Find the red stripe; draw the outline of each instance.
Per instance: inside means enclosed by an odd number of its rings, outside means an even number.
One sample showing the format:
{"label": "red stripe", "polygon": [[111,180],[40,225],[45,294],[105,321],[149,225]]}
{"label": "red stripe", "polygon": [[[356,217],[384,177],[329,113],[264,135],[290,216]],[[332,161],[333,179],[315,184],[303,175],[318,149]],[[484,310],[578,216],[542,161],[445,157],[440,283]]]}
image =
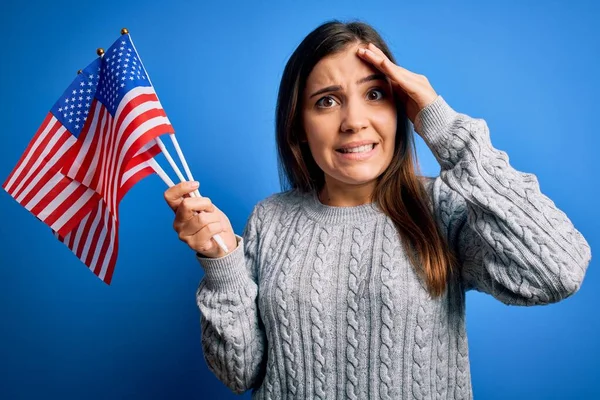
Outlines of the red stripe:
{"label": "red stripe", "polygon": [[117,203],[119,203],[128,191],[138,182],[142,179],[151,174],[154,173],[154,169],[150,166],[147,166],[139,171],[132,175],[119,190],[118,195]]}
{"label": "red stripe", "polygon": [[98,240],[102,230],[103,226],[102,221],[103,223],[103,213],[101,213],[100,216],[100,221],[95,230],[93,234],[90,247],[85,260],[84,261],[84,262],[88,267],[92,261],[94,254],[98,244]]}
{"label": "red stripe", "polygon": [[[82,149],[84,153],[83,158],[80,164],[80,167],[76,176],[75,179],[80,182],[84,182],[85,176],[94,156],[97,145],[97,140],[93,140],[97,130],[98,130],[102,120],[101,118],[96,125],[96,129],[90,133],[91,121],[89,125],[87,119],[84,128],[85,130],[79,136],[78,140],[85,144],[88,139],[90,144],[86,148]],[[95,98],[91,104],[90,113],[88,114],[94,116],[95,110],[98,102]],[[87,139],[89,135],[91,137]]]}
{"label": "red stripe", "polygon": [[[44,166],[43,161],[25,182],[25,184],[15,193],[14,188],[18,187],[22,180],[33,166],[47,147],[50,141],[62,125],[57,121],[51,129],[48,135],[43,140],[33,153],[28,163],[23,168],[24,173],[22,177],[16,181],[14,187],[10,193],[15,198],[19,196],[30,184],[39,172]],[[68,138],[71,135],[65,131],[49,152],[48,156],[52,157],[56,152]]]}
{"label": "red stripe", "polygon": [[[35,197],[48,181],[57,175],[57,169],[53,164],[43,175],[41,170],[46,166],[46,163],[42,162],[29,177],[19,191],[12,196],[16,198],[28,189],[28,192],[25,197],[21,200],[20,204],[24,206],[34,197]],[[60,139],[56,142],[54,147],[50,151],[49,156],[57,154],[57,152],[69,138],[70,134],[65,131]],[[69,180],[68,178],[64,178]]]}
{"label": "red stripe", "polygon": [[59,233],[67,233],[73,231],[75,227],[80,223],[85,216],[91,212],[96,204],[101,200],[98,194],[94,194],[63,226],[63,227],[59,229]]}
{"label": "red stripe", "polygon": [[[2,186],[6,190],[6,186],[16,172],[19,168],[20,164],[22,164],[25,159],[32,148],[34,143],[38,140],[40,136],[50,122],[53,116],[53,115],[50,111],[46,116],[43,122],[37,131],[33,138],[29,143],[26,149],[20,158],[15,167],[11,173],[5,181]],[[23,169],[22,172],[27,172],[27,169]]]}
{"label": "red stripe", "polygon": [[76,205],[77,201],[82,198],[84,194],[89,190],[85,185],[79,184],[73,192],[63,200],[63,202],[51,213],[48,216],[44,221],[47,224],[51,226],[63,215],[71,208]]}
{"label": "red stripe", "polygon": [[[118,235],[116,235],[112,253],[110,259],[104,279],[104,282],[108,285],[112,284],[111,283],[116,263],[118,252],[119,243],[118,239]],[[118,232],[118,223],[117,221],[116,232],[117,234]]]}
{"label": "red stripe", "polygon": [[[119,164],[119,158],[120,150],[124,147],[125,143],[131,134],[143,123],[157,117],[166,117],[163,109],[151,109],[135,117],[124,130],[118,144],[117,148],[113,150],[113,162],[110,167],[111,175],[114,177],[119,177],[126,163],[122,163],[118,171],[115,170]],[[131,147],[127,150],[122,159],[126,161],[132,157],[146,144],[155,137],[165,132],[163,131],[151,136],[146,133],[132,143]],[[118,132],[121,127],[117,125],[114,130]],[[153,128],[151,132],[156,131]],[[121,182],[118,179],[117,184]],[[148,138],[144,141],[144,137]],[[110,190],[114,190],[112,187]]]}
{"label": "red stripe", "polygon": [[75,252],[76,256],[81,259],[84,248],[88,237],[92,233],[90,230],[94,221],[96,212],[96,208],[94,208],[91,213],[84,226],[79,225],[76,231],[82,235],[79,241],[78,246]]}
{"label": "red stripe", "polygon": [[[112,232],[115,227],[115,222],[110,215],[111,214],[107,215],[106,207],[102,207],[103,209],[103,221],[107,231],[105,237],[101,246],[99,256],[95,266],[94,267],[94,271],[98,277],[101,272],[101,268],[105,258],[108,254],[107,253],[109,246],[111,242],[111,238]],[[108,217],[108,220],[105,219]],[[115,240],[116,242],[116,235]]]}
{"label": "red stripe", "polygon": [[[45,194],[35,206],[30,210],[34,215],[38,216],[46,207],[50,202],[54,200],[57,196],[61,194],[62,192],[72,181],[68,178],[63,178]],[[27,196],[27,197],[31,196],[32,197],[37,194],[37,190],[32,190]],[[23,204],[27,204],[25,201]]]}
{"label": "red stripe", "polygon": [[[132,144],[131,148],[126,153],[124,160],[127,160],[135,155],[141,148],[154,139],[164,133],[166,128],[171,125],[160,125],[151,129],[140,136],[140,138]],[[118,191],[117,182],[121,182],[122,177],[125,172],[126,162],[125,165],[121,165],[120,171],[117,172],[110,189],[110,193],[107,194],[112,202],[115,212],[119,201],[117,200],[118,196]]]}
{"label": "red stripe", "polygon": [[107,165],[109,164],[111,156],[111,153],[110,153],[115,133],[112,127],[113,123],[113,117],[109,115],[107,122],[108,124],[108,130],[106,134],[103,139],[103,156],[100,164],[96,165],[96,169],[94,172],[95,174],[99,174],[98,179],[99,180],[97,188],[99,193],[103,193],[108,184],[109,178],[108,169]]}
{"label": "red stripe", "polygon": [[90,183],[90,187],[94,188],[94,190],[98,189],[101,182],[101,173],[97,171],[100,165],[101,168],[102,161],[106,156],[106,151],[105,146],[108,140],[108,136],[110,131],[110,127],[113,119],[110,115],[106,109],[103,116],[104,130],[100,132],[100,136],[97,140],[99,146],[101,150],[98,159],[96,159],[94,165],[90,165],[89,168],[92,169],[93,173]]}
{"label": "red stripe", "polygon": [[126,117],[139,106],[147,102],[158,102],[158,99],[155,93],[151,93],[149,94],[140,94],[135,97],[128,102],[122,109],[117,121],[115,125],[117,127],[121,126]]}
{"label": "red stripe", "polygon": [[74,244],[75,238],[76,237],[75,232],[71,232],[70,238],[68,243],[65,243],[69,249],[72,249]]}

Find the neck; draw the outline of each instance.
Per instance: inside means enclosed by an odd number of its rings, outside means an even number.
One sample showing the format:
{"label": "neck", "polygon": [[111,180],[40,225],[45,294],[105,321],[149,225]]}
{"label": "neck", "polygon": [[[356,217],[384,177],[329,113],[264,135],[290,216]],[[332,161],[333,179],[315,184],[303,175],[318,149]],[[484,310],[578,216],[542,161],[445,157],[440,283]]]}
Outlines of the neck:
{"label": "neck", "polygon": [[339,207],[350,207],[372,203],[373,199],[372,198],[375,186],[375,182],[369,182],[364,184],[354,185],[343,185],[326,182],[318,197],[321,202],[325,205]]}

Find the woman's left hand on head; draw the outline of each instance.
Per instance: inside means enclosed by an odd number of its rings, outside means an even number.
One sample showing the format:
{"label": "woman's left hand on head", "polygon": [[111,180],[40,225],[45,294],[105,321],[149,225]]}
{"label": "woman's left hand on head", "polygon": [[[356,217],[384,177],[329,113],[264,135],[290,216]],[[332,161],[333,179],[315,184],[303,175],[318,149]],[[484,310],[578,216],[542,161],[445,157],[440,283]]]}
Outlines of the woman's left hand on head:
{"label": "woman's left hand on head", "polygon": [[360,58],[370,63],[389,78],[398,96],[405,105],[407,115],[413,124],[418,113],[437,98],[437,94],[425,76],[414,73],[400,66],[395,64],[378,48],[370,42],[367,47],[362,47],[358,49],[357,53]]}

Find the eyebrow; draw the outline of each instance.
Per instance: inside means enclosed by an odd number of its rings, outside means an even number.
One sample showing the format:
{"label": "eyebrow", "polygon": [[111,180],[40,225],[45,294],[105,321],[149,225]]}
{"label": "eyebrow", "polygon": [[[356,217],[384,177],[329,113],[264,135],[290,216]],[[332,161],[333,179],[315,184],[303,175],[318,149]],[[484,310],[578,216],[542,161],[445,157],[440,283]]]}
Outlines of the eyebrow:
{"label": "eyebrow", "polygon": [[[368,82],[378,80],[386,80],[386,76],[380,73],[376,73],[360,79],[355,83],[358,85]],[[339,91],[342,89],[340,85],[332,85],[334,86],[329,86],[318,90],[308,97],[311,98],[320,94],[331,92]]]}

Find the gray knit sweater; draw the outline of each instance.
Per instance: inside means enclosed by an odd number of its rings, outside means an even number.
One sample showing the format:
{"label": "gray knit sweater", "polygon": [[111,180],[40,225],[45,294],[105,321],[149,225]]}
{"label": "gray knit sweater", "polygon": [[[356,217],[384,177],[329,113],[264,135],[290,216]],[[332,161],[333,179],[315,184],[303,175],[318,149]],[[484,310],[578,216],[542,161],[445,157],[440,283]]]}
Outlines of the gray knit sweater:
{"label": "gray knit sweater", "polygon": [[486,122],[456,112],[440,97],[418,114],[415,126],[441,165],[439,177],[425,179],[434,215],[460,260],[460,279],[451,282],[443,297],[432,299],[411,266],[392,221],[373,204],[350,207],[332,207],[321,204],[316,195],[290,191],[274,195],[256,204],[235,251],[219,259],[199,258],[205,273],[197,292],[197,303],[201,312],[202,344],[205,360],[217,377],[238,394],[253,387],[252,399],[472,399],[467,335],[465,329],[465,291],[472,289],[486,292],[505,304],[530,306],[557,302],[575,293],[580,286],[591,257],[590,247],[565,214],[541,193],[536,176],[514,170],[505,153],[492,147]]}

